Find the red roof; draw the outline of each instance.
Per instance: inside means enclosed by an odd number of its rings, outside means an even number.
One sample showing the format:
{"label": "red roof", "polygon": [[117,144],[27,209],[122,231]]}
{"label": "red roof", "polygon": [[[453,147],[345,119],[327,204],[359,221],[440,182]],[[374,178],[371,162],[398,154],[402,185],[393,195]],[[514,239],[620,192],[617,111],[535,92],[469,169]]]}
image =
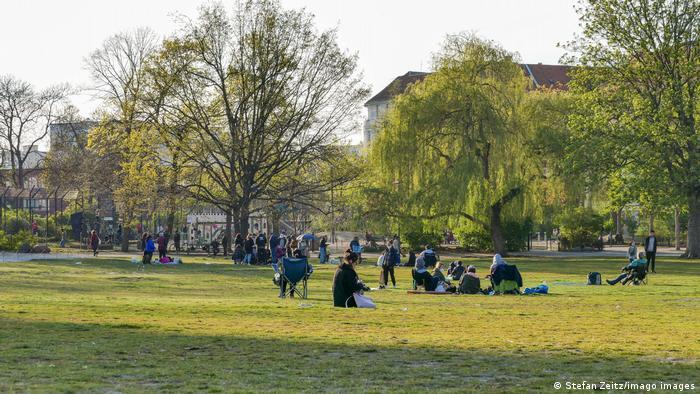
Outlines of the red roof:
{"label": "red roof", "polygon": [[568,74],[572,67],[573,66],[561,65],[546,65],[539,63],[537,64],[522,64],[521,66],[524,70],[527,76],[532,79],[536,87],[544,87],[564,90],[568,90],[568,84],[572,78]]}
{"label": "red roof", "polygon": [[[568,73],[572,68],[572,66],[562,65],[547,65],[539,64],[520,64],[526,75],[532,80],[536,88],[543,87],[565,90],[568,90],[568,84],[571,79]],[[410,71],[405,74],[397,77],[388,85],[365,103],[365,106],[374,102],[380,101],[389,101],[394,97],[405,92],[411,84],[421,81],[431,73]]]}

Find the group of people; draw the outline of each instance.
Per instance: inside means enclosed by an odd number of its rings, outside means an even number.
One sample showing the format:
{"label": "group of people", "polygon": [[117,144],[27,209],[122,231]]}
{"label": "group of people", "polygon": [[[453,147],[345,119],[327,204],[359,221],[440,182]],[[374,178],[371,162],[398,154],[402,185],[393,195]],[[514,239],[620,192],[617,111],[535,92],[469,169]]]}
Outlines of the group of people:
{"label": "group of people", "polygon": [[[655,266],[658,241],[656,239],[654,230],[651,230],[646,238],[645,238],[643,246],[644,250],[641,252],[645,255],[648,265],[648,271],[656,274]],[[627,256],[630,263],[639,258],[637,246],[634,240],[632,240],[629,246]]]}
{"label": "group of people", "polygon": [[[151,264],[152,259],[155,252],[158,251],[158,261],[163,261],[163,259],[168,258],[167,253],[168,246],[170,242],[170,238],[168,232],[160,232],[155,240],[151,234],[145,231],[142,235],[140,243],[140,247],[143,251],[143,264]],[[179,253],[179,245],[180,237],[178,232],[176,232],[174,241],[176,249]]]}
{"label": "group of people", "polygon": [[[245,237],[239,233],[235,235],[233,244],[234,250],[232,259],[234,263],[243,264],[256,264],[277,263],[284,257],[310,257],[311,246],[309,240],[305,239],[300,240],[294,235],[287,236],[283,230],[280,234],[272,233],[269,240],[264,232],[257,234],[249,234]],[[328,262],[329,254],[327,248],[327,240],[324,235],[320,241],[320,255],[321,263]]]}

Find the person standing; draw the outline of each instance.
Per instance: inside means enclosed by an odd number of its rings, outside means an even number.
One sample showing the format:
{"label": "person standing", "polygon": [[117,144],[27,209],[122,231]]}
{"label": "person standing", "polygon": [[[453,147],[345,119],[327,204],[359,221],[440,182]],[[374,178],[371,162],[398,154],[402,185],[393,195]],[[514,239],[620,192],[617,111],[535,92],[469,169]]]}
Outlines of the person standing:
{"label": "person standing", "polygon": [[319,257],[321,265],[326,263],[328,259],[327,246],[327,239],[324,235],[321,239],[319,246]]}
{"label": "person standing", "polygon": [[61,230],[61,236],[60,247],[63,248],[65,247],[66,243],[66,230],[67,229],[63,228]]}
{"label": "person standing", "polygon": [[100,241],[99,235],[98,237],[96,230],[92,229],[90,236],[90,245],[93,251],[93,256],[95,257],[99,254],[98,250]]}
{"label": "person standing", "polygon": [[634,240],[632,240],[628,249],[628,260],[630,263],[636,259],[637,253],[637,248],[636,244]]}
{"label": "person standing", "polygon": [[167,244],[166,239],[163,233],[159,233],[159,237],[157,239],[158,249],[159,255],[158,259],[160,262],[160,258],[161,259],[167,255]]}
{"label": "person standing", "polygon": [[244,243],[244,253],[245,251],[244,263],[250,265],[253,259],[253,255],[255,243],[252,234],[249,234],[246,239]]}
{"label": "person standing", "polygon": [[224,236],[222,240],[223,254],[224,258],[228,256],[228,251],[230,247],[230,233],[229,231],[225,231]]}
{"label": "person standing", "polygon": [[261,257],[261,252],[266,248],[267,242],[267,238],[264,232],[261,231],[257,237],[256,240],[256,260],[262,260]]}
{"label": "person standing", "polygon": [[390,275],[393,287],[396,288],[396,281],[395,276],[394,267],[399,265],[400,259],[398,251],[396,250],[393,241],[389,247],[385,254],[382,268],[383,272],[383,285],[385,288],[388,284],[389,275]]}
{"label": "person standing", "polygon": [[277,246],[279,245],[280,239],[276,232],[276,231],[271,234],[271,235],[269,239],[269,243],[271,254],[274,256],[276,252]]}
{"label": "person standing", "polygon": [[645,240],[644,245],[644,249],[646,253],[647,261],[647,270],[651,270],[651,272],[656,273],[655,268],[655,260],[657,248],[657,239],[655,238],[655,234],[654,230],[651,230],[648,237]]}
{"label": "person standing", "polygon": [[144,249],[143,260],[143,264],[151,264],[151,260],[154,252],[155,252],[155,244],[152,238],[153,237],[147,234],[149,233],[144,233],[145,237],[143,251]]}

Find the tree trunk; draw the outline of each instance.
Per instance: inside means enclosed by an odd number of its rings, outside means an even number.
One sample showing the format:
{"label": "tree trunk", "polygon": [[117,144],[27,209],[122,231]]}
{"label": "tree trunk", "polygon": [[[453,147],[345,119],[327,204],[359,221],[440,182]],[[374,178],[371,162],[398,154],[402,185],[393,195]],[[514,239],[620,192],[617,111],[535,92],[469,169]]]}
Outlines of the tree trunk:
{"label": "tree trunk", "polygon": [[122,252],[128,252],[129,250],[129,240],[130,226],[124,225],[122,227],[121,249]]}
{"label": "tree trunk", "polygon": [[250,218],[249,209],[246,203],[244,206],[240,208],[239,213],[239,228],[241,233],[245,238],[249,232],[249,216]]}
{"label": "tree trunk", "polygon": [[675,250],[680,250],[680,211],[678,207],[675,207],[674,212],[674,226],[675,246]]}
{"label": "tree trunk", "polygon": [[232,213],[230,207],[226,212],[226,222],[225,233],[225,237],[226,241],[223,246],[223,252],[225,257],[231,251],[232,237]]}
{"label": "tree trunk", "polygon": [[652,211],[649,215],[649,231],[653,231],[654,229],[654,218],[655,220],[654,214]]}
{"label": "tree trunk", "polygon": [[616,231],[616,235],[618,234],[622,234],[622,222],[621,218],[622,214],[622,207],[615,212],[615,219]]}
{"label": "tree trunk", "polygon": [[501,210],[500,206],[491,206],[490,211],[491,215],[490,220],[490,232],[492,241],[492,245],[495,253],[501,254],[503,256],[507,255],[505,244],[505,240],[502,231],[501,220],[500,216]]}
{"label": "tree trunk", "polygon": [[689,197],[688,206],[689,210],[688,214],[689,218],[688,220],[687,243],[685,256],[689,258],[696,258],[700,257],[700,193],[692,193]]}

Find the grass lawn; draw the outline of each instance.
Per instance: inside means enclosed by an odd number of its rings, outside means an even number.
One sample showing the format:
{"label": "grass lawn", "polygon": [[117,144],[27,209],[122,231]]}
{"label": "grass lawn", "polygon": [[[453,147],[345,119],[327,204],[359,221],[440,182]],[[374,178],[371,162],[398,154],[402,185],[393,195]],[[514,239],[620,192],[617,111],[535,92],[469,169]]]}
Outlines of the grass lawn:
{"label": "grass lawn", "polygon": [[[651,276],[649,286],[584,286],[587,272],[596,271],[611,279],[625,262],[596,259],[508,259],[519,266],[527,287],[547,280],[552,294],[545,296],[440,296],[406,295],[410,285],[410,268],[397,268],[399,288],[369,293],[379,306],[376,310],[333,309],[330,288],[334,267],[316,265],[308,300],[278,299],[269,267],[243,267],[199,258],[181,266],[153,266],[139,273],[129,261],[103,258],[80,261],[46,261],[0,264],[0,392],[283,392],[294,390],[345,392],[375,391],[530,392],[553,391],[554,382],[687,383],[700,390],[700,263],[660,258],[657,267],[661,273]],[[379,269],[363,265],[359,276],[375,287]],[[484,273],[490,262],[485,259],[466,260]]]}

